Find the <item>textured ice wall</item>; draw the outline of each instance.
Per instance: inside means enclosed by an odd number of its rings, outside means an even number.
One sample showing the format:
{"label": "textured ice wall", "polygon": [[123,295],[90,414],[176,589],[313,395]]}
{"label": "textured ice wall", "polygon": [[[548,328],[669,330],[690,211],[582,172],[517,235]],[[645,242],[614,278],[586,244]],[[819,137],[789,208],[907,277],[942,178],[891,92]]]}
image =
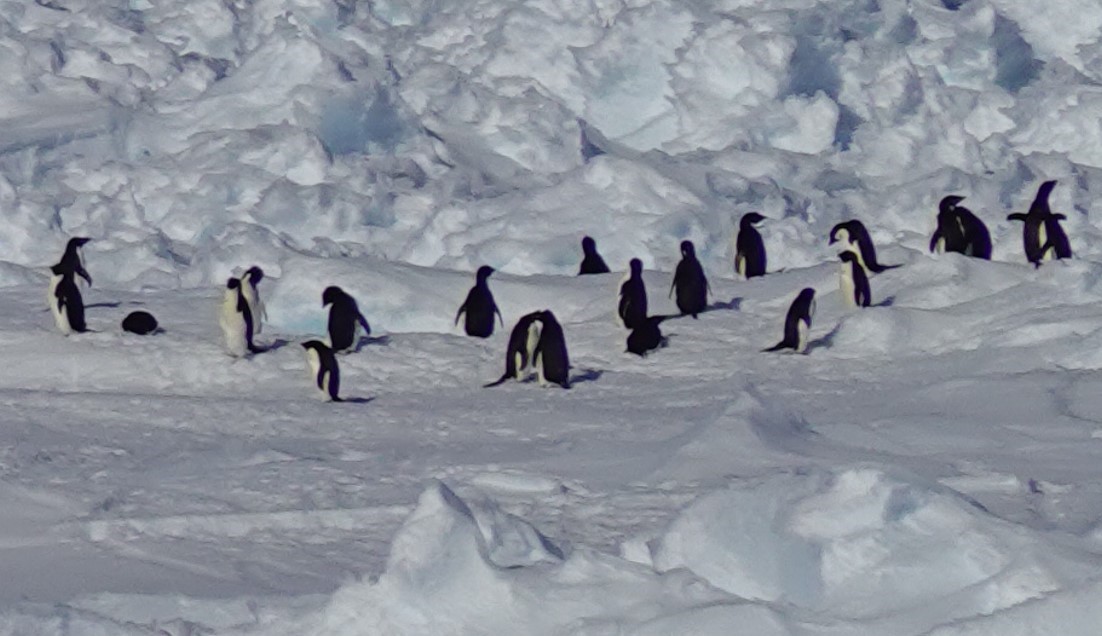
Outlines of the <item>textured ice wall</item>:
{"label": "textured ice wall", "polygon": [[[1099,230],[1088,215],[1101,188],[1102,126],[1098,121],[1102,10],[1069,0],[1047,3],[1043,17],[1025,0],[883,2],[787,0],[709,2],[570,0],[352,3],[326,0],[29,2],[2,0],[0,18],[0,261],[36,269],[52,263],[68,235],[90,235],[89,264],[99,283],[137,288],[207,285],[254,261],[275,272],[288,257],[367,255],[415,264],[470,270],[485,262],[513,274],[574,272],[580,235],[591,233],[614,268],[639,255],[649,267],[672,269],[680,239],[693,239],[713,275],[730,275],[730,239],[739,215],[757,209],[772,219],[764,231],[775,268],[805,266],[830,257],[824,234],[839,218],[863,218],[877,241],[923,251],[940,196],[961,193],[993,229],[996,259],[1021,260],[1020,230],[1004,221],[1006,212],[1025,208],[1042,179],[1060,179],[1053,197],[1079,255],[1096,256]],[[3,285],[34,277],[6,269]]]}

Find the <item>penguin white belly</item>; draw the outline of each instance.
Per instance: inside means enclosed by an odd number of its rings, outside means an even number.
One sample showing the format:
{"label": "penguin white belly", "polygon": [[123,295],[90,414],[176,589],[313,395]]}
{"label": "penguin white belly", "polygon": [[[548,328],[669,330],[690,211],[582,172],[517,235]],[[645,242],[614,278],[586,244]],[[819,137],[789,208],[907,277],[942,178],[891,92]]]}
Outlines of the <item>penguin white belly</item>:
{"label": "penguin white belly", "polygon": [[1055,251],[1053,247],[1045,248],[1047,241],[1047,231],[1044,223],[1042,222],[1038,227],[1038,244],[1042,249],[1041,260],[1055,260]]}
{"label": "penguin white belly", "polygon": [[247,353],[246,328],[244,317],[237,309],[237,292],[233,290],[227,290],[221,308],[219,323],[222,329],[227,350],[232,356],[243,357]]}
{"label": "penguin white belly", "polygon": [[[525,347],[525,355],[522,356],[520,352],[516,352],[514,360],[516,372],[516,379],[519,381],[524,380],[529,374],[531,369],[535,367],[535,362],[533,358],[536,346],[538,342],[540,334],[540,329],[538,323],[533,322],[528,329]],[[527,364],[522,364],[525,358],[527,360]]]}
{"label": "penguin white belly", "polygon": [[945,240],[943,237],[938,239],[935,245],[935,252],[942,255],[945,251]]}
{"label": "penguin white belly", "polygon": [[797,340],[796,352],[802,353],[806,350],[808,339],[809,327],[810,327],[807,321],[800,319],[797,324],[798,342]]}
{"label": "penguin white belly", "polygon": [[737,274],[745,278],[746,272],[746,257],[739,253],[736,257],[736,270]]}
{"label": "penguin white belly", "polygon": [[59,300],[56,295],[57,288],[63,277],[60,275],[52,275],[49,284],[47,300],[57,326],[62,333],[67,336],[72,333],[72,329],[65,311],[63,311],[59,305]]}
{"label": "penguin white belly", "polygon": [[849,242],[847,250],[854,254],[858,262],[862,268],[868,271],[868,269],[863,259],[863,256],[858,244],[855,242]]}
{"label": "penguin white belly", "polygon": [[839,273],[839,289],[845,306],[849,308],[856,308],[857,306],[855,291],[855,284],[852,277],[851,266],[847,263],[843,263],[840,268]]}
{"label": "penguin white belly", "polygon": [[320,369],[320,360],[316,351],[312,349],[307,349],[306,352],[310,381],[312,386],[317,387],[317,380]]}

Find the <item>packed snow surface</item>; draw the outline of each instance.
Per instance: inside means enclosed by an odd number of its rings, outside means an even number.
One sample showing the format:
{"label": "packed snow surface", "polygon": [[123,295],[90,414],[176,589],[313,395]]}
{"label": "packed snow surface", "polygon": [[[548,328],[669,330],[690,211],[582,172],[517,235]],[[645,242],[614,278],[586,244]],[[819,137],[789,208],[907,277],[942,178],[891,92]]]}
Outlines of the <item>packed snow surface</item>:
{"label": "packed snow surface", "polygon": [[[1102,240],[1093,212],[1102,189],[1102,7],[1082,0],[838,0],[453,0],[191,0],[0,0],[0,636],[149,635],[745,634],[757,636],[1098,634],[1102,616]],[[629,258],[641,258],[653,315],[677,313],[668,294],[681,240],[692,240],[711,281],[710,312],[661,323],[670,344],[643,359],[626,353],[613,299]],[[523,313],[550,308],[563,325],[573,367],[570,391],[517,382],[482,389],[502,373],[509,330]],[[317,401],[299,342],[325,334],[321,291],[330,284],[352,293],[374,330],[355,352],[339,357],[344,404]],[[234,359],[224,353],[217,316],[225,279],[259,264],[268,316],[258,355]],[[840,299],[831,226],[854,217],[868,226],[883,263],[903,265],[872,278],[873,307],[851,312]],[[83,255],[96,284],[83,290],[91,333],[62,337],[45,305],[48,269],[71,236],[91,237]],[[1058,180],[1050,202],[1070,237],[1075,259],[1028,266],[1015,213],[1025,211],[1044,180]],[[991,230],[993,261],[927,251],[940,198],[957,193]],[[506,323],[485,341],[464,336],[453,320],[479,265],[495,267],[490,283]],[[771,274],[748,282],[734,278],[732,242],[740,216],[758,210]],[[761,353],[781,339],[786,307],[804,286],[818,293],[807,356]],[[591,235],[614,273],[576,278],[582,235]],[[155,314],[165,332],[149,338],[121,332],[119,321],[138,308]]]}

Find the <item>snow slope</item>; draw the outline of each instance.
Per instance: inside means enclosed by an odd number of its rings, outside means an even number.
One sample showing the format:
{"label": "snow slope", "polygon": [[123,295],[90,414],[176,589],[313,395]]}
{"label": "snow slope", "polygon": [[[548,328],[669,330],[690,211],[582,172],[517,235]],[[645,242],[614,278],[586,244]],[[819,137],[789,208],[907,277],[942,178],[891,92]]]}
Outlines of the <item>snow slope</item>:
{"label": "snow slope", "polygon": [[[1092,217],[1102,166],[1099,97],[1102,10],[1070,0],[1047,3],[1043,15],[1023,0],[881,2],[807,0],[439,2],[0,0],[0,611],[0,634],[748,634],[1096,634],[1102,597],[1102,357],[1092,345],[1102,326],[1102,226]],[[675,312],[667,294],[681,239],[693,239],[712,282],[712,311],[663,323],[670,345],[645,359],[629,355],[611,312],[620,274],[574,278],[585,233],[618,273],[633,256],[644,260],[652,314]],[[314,400],[299,342],[324,330],[321,290],[333,283],[354,294],[375,331],[358,352],[341,357],[343,405]],[[508,330],[521,314],[549,307],[563,324],[574,368],[571,391],[513,383],[482,389],[501,374]],[[223,281],[253,263],[265,268],[266,352],[238,361],[222,353],[216,315]],[[891,270],[872,278],[873,308],[849,313],[839,300],[830,226],[849,217],[865,221]],[[43,303],[47,268],[74,235],[87,236],[89,334],[62,338]],[[1019,227],[1004,216],[1025,209],[1043,180],[1057,179],[1052,208],[1064,214],[1076,259],[1033,268],[1025,264]],[[994,262],[926,253],[938,199],[957,193],[992,229]],[[507,324],[486,341],[463,337],[452,320],[479,264],[500,270],[489,280]],[[733,280],[731,237],[740,215],[760,210],[772,274],[750,282]],[[780,339],[786,306],[805,285],[819,293],[808,356],[760,353]],[[166,333],[146,339],[119,331],[121,318],[139,307],[156,314]]]}

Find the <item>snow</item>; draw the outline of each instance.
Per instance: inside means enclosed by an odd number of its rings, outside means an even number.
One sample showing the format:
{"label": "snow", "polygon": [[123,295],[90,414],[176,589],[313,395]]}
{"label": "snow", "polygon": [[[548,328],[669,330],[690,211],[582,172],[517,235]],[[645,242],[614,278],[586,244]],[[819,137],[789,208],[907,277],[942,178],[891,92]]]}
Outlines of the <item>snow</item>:
{"label": "snow", "polygon": [[[1102,181],[1102,128],[1098,121],[1102,10],[1081,2],[918,0],[909,3],[795,0],[449,2],[0,0],[0,583],[0,635],[718,634],[853,635],[1097,634],[1102,596],[1102,356],[1092,344],[1102,332],[1102,226],[1094,217]],[[613,312],[618,281],[630,258],[642,259],[652,314],[676,312],[667,295],[681,240],[693,240],[712,286],[711,312],[661,323],[670,345],[643,358],[628,354]],[[562,323],[574,368],[569,392],[509,381],[495,389],[510,328],[521,314],[550,308]],[[298,342],[325,334],[321,290],[332,284],[353,295],[374,331],[356,352],[340,356],[343,404],[316,401]],[[217,316],[225,279],[262,266],[266,351],[240,360],[225,355]],[[829,228],[850,217],[864,221],[890,270],[871,278],[873,307],[849,310],[841,300]],[[43,302],[49,271],[71,236],[90,236],[84,258],[96,285],[83,289],[91,333],[61,336]],[[1050,179],[1076,258],[1034,268],[1025,262],[1020,227],[1005,215],[1027,209],[1040,183]],[[991,228],[993,261],[927,252],[939,199],[957,193]],[[453,319],[481,264],[497,269],[489,283],[506,321],[486,340],[465,337]],[[748,282],[735,279],[732,241],[741,215],[760,211],[771,274]],[[794,292],[813,286],[818,300],[807,355],[769,355]],[[592,236],[614,273],[575,278],[584,235]],[[154,314],[165,333],[147,337],[121,332],[121,318],[137,308]]]}

